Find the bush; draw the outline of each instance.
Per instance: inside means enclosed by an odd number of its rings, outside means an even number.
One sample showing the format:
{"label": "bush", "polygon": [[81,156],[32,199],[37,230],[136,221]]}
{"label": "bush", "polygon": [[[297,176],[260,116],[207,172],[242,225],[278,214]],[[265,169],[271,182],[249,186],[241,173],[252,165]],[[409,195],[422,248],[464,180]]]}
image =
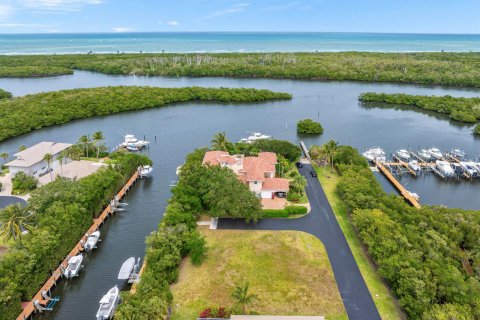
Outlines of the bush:
{"label": "bush", "polygon": [[294,192],[289,192],[287,195],[287,200],[291,202],[296,202],[300,201],[301,196],[298,194]]}
{"label": "bush", "polygon": [[188,244],[188,247],[190,251],[190,256],[192,264],[199,266],[204,260],[207,252],[206,241],[198,232],[193,232]]}
{"label": "bush", "polygon": [[7,99],[12,97],[12,94],[10,92],[0,89],[0,100],[3,99]]}
{"label": "bush", "polygon": [[473,132],[475,135],[480,135],[480,124],[478,124],[474,127]]}
{"label": "bush", "polygon": [[322,134],[324,130],[320,123],[314,121],[310,119],[304,119],[306,120],[302,120],[298,121],[297,126],[297,133],[300,134]]}
{"label": "bush", "polygon": [[306,207],[302,206],[288,206],[283,209],[266,209],[262,210],[263,216],[263,218],[286,218],[293,215],[300,215],[305,214],[309,211]]}
{"label": "bush", "polygon": [[37,179],[22,172],[18,172],[12,178],[12,194],[23,194],[33,190],[36,189],[37,183],[38,183]]}
{"label": "bush", "polygon": [[277,154],[277,156],[281,156],[287,159],[292,162],[299,158],[302,154],[301,149],[299,146],[285,140],[263,139],[265,140],[259,140],[255,141],[247,146],[247,148],[255,149],[259,151],[268,152],[273,152]]}

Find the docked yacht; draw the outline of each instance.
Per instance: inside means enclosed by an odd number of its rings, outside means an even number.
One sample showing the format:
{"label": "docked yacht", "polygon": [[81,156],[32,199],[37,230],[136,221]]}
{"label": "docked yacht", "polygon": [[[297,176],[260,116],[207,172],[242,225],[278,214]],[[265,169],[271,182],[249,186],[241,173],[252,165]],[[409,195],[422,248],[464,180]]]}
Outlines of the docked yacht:
{"label": "docked yacht", "polygon": [[86,251],[90,251],[97,247],[96,246],[96,245],[99,240],[100,235],[100,231],[97,230],[87,237],[84,247]]}
{"label": "docked yacht", "polygon": [[436,163],[436,167],[439,172],[446,177],[452,177],[455,175],[455,171],[452,168],[449,162],[445,161],[437,160]]}
{"label": "docked yacht", "polygon": [[450,155],[454,157],[459,160],[461,160],[465,159],[467,155],[465,151],[458,149],[452,149],[450,153]]}
{"label": "docked yacht", "polygon": [[146,177],[150,177],[153,171],[153,167],[148,165],[147,165],[140,167],[140,171],[139,174],[141,178]]}
{"label": "docked yacht", "polygon": [[128,147],[135,148],[138,150],[146,146],[150,143],[149,141],[139,140],[133,135],[132,134],[128,134],[124,136],[124,142],[121,144],[122,146],[127,148],[128,150]]}
{"label": "docked yacht", "polygon": [[473,177],[478,177],[480,174],[480,173],[477,169],[476,164],[473,162],[464,162],[463,161],[459,162],[460,165],[464,171],[470,177],[475,178]]}
{"label": "docked yacht", "polygon": [[117,286],[111,288],[102,298],[99,303],[100,305],[96,315],[97,320],[104,320],[111,319],[118,304],[120,299],[119,298],[119,290]]}
{"label": "docked yacht", "polygon": [[407,150],[403,149],[399,149],[401,150],[397,150],[394,155],[399,161],[407,162],[411,159],[411,155],[410,154]]}
{"label": "docked yacht", "polygon": [[422,171],[421,170],[421,166],[419,164],[417,160],[412,160],[408,162],[408,167],[412,170],[416,172]]}
{"label": "docked yacht", "polygon": [[65,268],[64,273],[63,273],[66,278],[72,278],[78,276],[81,268],[81,264],[83,260],[83,256],[84,255],[80,254],[70,258],[68,261],[67,267]]}
{"label": "docked yacht", "polygon": [[441,160],[443,157],[443,155],[441,151],[437,148],[431,148],[427,150],[429,151],[428,152],[431,156],[433,158],[437,160]]}
{"label": "docked yacht", "polygon": [[266,139],[270,139],[272,138],[271,136],[262,134],[258,132],[256,132],[246,138],[242,138],[239,142],[244,143],[253,143],[254,141]]}
{"label": "docked yacht", "polygon": [[125,261],[122,265],[120,270],[118,274],[118,279],[121,280],[128,280],[128,283],[134,283],[138,282],[140,278],[139,274],[140,266],[140,259],[139,257],[136,263],[134,257],[131,257]]}
{"label": "docked yacht", "polygon": [[386,161],[386,155],[382,148],[378,147],[373,147],[369,149],[362,153],[362,156],[366,158],[368,161],[373,162],[375,161],[384,162]]}
{"label": "docked yacht", "polygon": [[423,149],[419,151],[418,150],[418,155],[422,160],[427,161],[427,162],[432,160],[432,157],[428,150],[424,149]]}

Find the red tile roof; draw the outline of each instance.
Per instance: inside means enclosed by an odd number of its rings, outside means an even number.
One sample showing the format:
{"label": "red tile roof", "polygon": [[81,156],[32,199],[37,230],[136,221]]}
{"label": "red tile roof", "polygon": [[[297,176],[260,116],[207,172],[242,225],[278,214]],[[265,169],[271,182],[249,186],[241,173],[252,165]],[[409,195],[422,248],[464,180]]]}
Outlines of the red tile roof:
{"label": "red tile roof", "polygon": [[271,152],[262,152],[258,153],[258,158],[261,158],[265,160],[269,164],[273,164],[273,165],[277,164],[277,157],[275,153]]}
{"label": "red tile roof", "polygon": [[246,174],[245,181],[265,181],[265,172],[271,173],[275,173],[275,165],[268,163],[264,158],[254,157],[245,157],[243,160],[243,168],[239,171]]}
{"label": "red tile roof", "polygon": [[202,164],[220,165],[220,162],[231,164],[235,164],[236,160],[233,156],[230,156],[228,152],[224,151],[207,151],[203,159]]}
{"label": "red tile roof", "polygon": [[275,191],[282,191],[287,192],[289,189],[289,182],[287,179],[281,178],[266,178],[263,183],[262,188],[262,190]]}

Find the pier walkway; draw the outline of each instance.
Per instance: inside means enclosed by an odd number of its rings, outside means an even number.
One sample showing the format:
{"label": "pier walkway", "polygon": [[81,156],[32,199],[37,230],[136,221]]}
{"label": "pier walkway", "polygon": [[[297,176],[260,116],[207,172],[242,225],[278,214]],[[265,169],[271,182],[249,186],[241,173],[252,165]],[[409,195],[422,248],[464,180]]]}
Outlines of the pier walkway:
{"label": "pier walkway", "polygon": [[[42,297],[42,292],[46,292],[50,295],[51,290],[62,276],[62,269],[66,268],[69,259],[83,251],[83,245],[88,237],[84,235],[55,270],[49,278],[30,301],[22,304],[23,310],[21,314],[17,318],[17,320],[21,320],[30,319],[36,311],[34,303],[37,299],[41,306],[47,306],[49,301]],[[114,213],[114,211],[110,204],[104,210],[99,217],[94,219],[92,226],[86,231],[89,235],[98,229],[110,215]],[[116,197],[120,201],[126,193],[139,177],[138,169],[117,194]]]}
{"label": "pier walkway", "polygon": [[375,161],[375,164],[380,171],[393,185],[410,204],[416,208],[421,208],[421,206],[416,198],[401,184],[385,166],[385,165],[378,161]]}

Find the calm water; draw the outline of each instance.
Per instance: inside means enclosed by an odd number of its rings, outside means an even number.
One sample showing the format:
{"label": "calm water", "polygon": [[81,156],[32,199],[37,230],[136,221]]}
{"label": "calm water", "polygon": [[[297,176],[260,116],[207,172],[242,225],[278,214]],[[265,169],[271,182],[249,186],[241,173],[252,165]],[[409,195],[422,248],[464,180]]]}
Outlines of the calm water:
{"label": "calm water", "polygon": [[[319,120],[325,128],[325,133],[319,137],[304,139],[307,145],[323,143],[331,139],[362,149],[374,145],[382,146],[389,154],[399,148],[436,146],[447,151],[454,147],[461,147],[471,155],[480,155],[480,139],[475,139],[471,134],[472,127],[452,122],[447,118],[426,112],[420,113],[409,110],[398,110],[390,108],[365,108],[356,100],[359,94],[366,91],[393,92],[461,96],[480,96],[480,89],[458,89],[409,85],[360,83],[356,82],[324,82],[258,79],[136,77],[130,76],[113,76],[78,71],[74,75],[40,79],[0,79],[0,87],[19,95],[37,92],[71,88],[113,85],[145,85],[169,87],[192,86],[256,87],[293,93],[293,100],[254,104],[186,103],[159,108],[76,121],[63,125],[44,129],[0,143],[0,150],[12,153],[21,145],[31,145],[43,140],[74,142],[81,135],[99,130],[103,130],[108,146],[116,146],[123,138],[121,133],[130,132],[153,141],[149,150],[144,151],[153,159],[155,169],[153,177],[136,185],[127,196],[128,209],[109,220],[101,230],[103,240],[96,251],[86,257],[85,268],[78,279],[62,282],[53,295],[61,295],[62,300],[52,313],[48,313],[45,317],[60,319],[93,319],[98,307],[98,301],[106,291],[117,283],[116,276],[123,261],[131,256],[143,256],[145,247],[144,237],[156,228],[170,194],[170,184],[175,178],[175,168],[183,162],[185,155],[195,148],[209,145],[212,135],[224,130],[232,141],[247,135],[247,131],[258,131],[295,142],[299,140],[294,126],[299,119],[310,118]],[[423,204],[436,204],[480,210],[480,183],[458,182],[443,182],[431,174],[414,179],[405,177],[401,180],[409,189],[419,194]],[[392,189],[386,184],[387,191]]]}
{"label": "calm water", "polygon": [[98,53],[125,52],[266,52],[281,52],[348,51],[408,52],[417,51],[480,51],[480,35],[407,34],[357,33],[276,33],[248,32],[174,32],[170,33],[123,33],[73,34],[30,34],[0,35],[0,54],[76,53],[84,53],[91,51]]}

